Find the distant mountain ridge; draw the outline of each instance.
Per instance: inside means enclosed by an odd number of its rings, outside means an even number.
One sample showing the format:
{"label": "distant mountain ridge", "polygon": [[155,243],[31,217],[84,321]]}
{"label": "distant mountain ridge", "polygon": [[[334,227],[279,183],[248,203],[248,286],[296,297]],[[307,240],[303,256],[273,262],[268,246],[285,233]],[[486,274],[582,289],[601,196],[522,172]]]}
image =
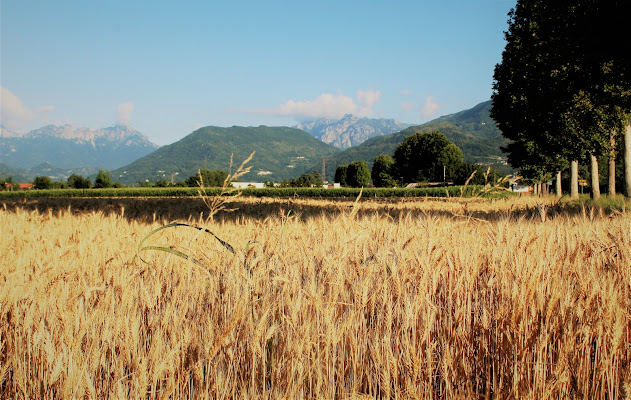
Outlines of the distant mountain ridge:
{"label": "distant mountain ridge", "polygon": [[356,146],[373,137],[386,135],[403,130],[412,125],[398,122],[393,119],[380,119],[360,117],[351,114],[347,114],[341,120],[319,119],[314,121],[301,123],[296,126],[297,129],[301,129],[311,134],[315,137],[326,143],[341,149],[345,149]]}
{"label": "distant mountain ridge", "polygon": [[248,165],[253,169],[241,179],[247,181],[280,181],[297,177],[306,172],[311,172],[308,167],[312,164],[340,152],[340,150],[318,140],[306,132],[295,128],[262,126],[256,127],[245,127],[235,126],[227,128],[212,126],[208,126],[195,131],[173,144],[167,145],[111,173],[113,179],[125,184],[135,184],[144,180],[154,181],[161,179],[179,181],[195,175],[199,169],[228,170],[232,153],[234,162],[233,170],[255,150],[256,154]]}
{"label": "distant mountain ridge", "polygon": [[9,166],[28,170],[43,163],[47,163],[56,168],[96,168],[113,169],[129,163],[136,159],[156,150],[159,146],[151,142],[148,137],[130,127],[121,125],[98,129],[82,128],[74,128],[70,125],[59,126],[49,125],[23,134],[10,131],[4,128],[0,129],[0,161]]}

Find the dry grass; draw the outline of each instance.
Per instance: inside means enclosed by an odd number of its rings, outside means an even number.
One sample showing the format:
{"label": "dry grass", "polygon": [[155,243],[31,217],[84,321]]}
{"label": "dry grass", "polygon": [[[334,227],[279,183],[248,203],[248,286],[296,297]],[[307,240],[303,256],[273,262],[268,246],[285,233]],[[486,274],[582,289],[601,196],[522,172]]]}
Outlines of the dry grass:
{"label": "dry grass", "polygon": [[352,203],[315,204],[318,215],[297,202],[279,201],[278,214],[197,221],[236,248],[236,256],[211,237],[195,230],[172,228],[151,239],[159,246],[173,245],[202,262],[206,269],[165,252],[143,252],[147,265],[133,258],[140,239],[166,221],[129,218],[125,212],[76,212],[72,209],[45,212],[26,207],[0,209],[0,252],[3,256],[0,272],[0,398],[339,398],[564,398],[617,399],[631,396],[631,214],[604,215],[592,209],[574,214],[555,209],[555,205],[522,200],[517,204],[500,201],[409,201],[397,205],[369,200],[353,211]]}

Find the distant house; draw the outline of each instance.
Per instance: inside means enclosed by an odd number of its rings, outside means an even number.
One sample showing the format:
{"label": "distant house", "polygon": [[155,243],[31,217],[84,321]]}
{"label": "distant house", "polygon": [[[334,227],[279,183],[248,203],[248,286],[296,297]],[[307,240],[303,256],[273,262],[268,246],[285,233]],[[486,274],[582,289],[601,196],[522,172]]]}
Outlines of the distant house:
{"label": "distant house", "polygon": [[33,187],[33,183],[16,183],[18,184],[5,183],[5,188],[12,190],[13,186],[16,185],[19,187],[19,190],[25,190],[32,189]]}

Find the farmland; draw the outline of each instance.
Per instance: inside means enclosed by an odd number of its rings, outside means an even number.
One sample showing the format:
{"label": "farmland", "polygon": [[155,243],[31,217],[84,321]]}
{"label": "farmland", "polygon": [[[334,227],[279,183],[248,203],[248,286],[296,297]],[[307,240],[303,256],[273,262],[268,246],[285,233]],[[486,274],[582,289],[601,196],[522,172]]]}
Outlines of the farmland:
{"label": "farmland", "polygon": [[[631,216],[624,207],[619,211],[546,199],[443,199],[403,198],[321,199],[241,197],[230,201],[212,219],[200,198],[5,198],[0,206],[0,249],[3,259],[0,280],[0,398],[163,398],[354,398],[361,396],[388,398],[622,398],[631,395]],[[182,226],[148,234],[174,220],[209,229],[213,234]],[[140,246],[167,249],[138,251]]]}

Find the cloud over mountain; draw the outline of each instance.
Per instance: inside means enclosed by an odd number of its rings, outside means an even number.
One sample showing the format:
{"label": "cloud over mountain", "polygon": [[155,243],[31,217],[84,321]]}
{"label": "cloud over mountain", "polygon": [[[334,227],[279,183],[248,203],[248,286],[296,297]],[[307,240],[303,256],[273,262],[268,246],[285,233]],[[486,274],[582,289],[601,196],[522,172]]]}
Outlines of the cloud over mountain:
{"label": "cloud over mountain", "polygon": [[34,111],[24,105],[21,99],[5,87],[0,87],[0,97],[2,100],[0,103],[0,121],[3,126],[12,130],[22,130],[28,128],[31,124],[45,121],[45,114],[53,110],[55,108],[50,105],[39,107]]}
{"label": "cloud over mountain", "polygon": [[128,125],[131,119],[131,113],[135,110],[134,104],[130,101],[123,103],[119,104],[117,108],[117,121],[118,125],[124,126]]}
{"label": "cloud over mountain", "polygon": [[272,109],[254,110],[248,112],[262,114],[292,117],[300,121],[324,118],[331,119],[339,119],[348,114],[353,114],[361,116],[368,117],[373,114],[373,106],[379,101],[381,94],[380,90],[370,91],[357,90],[356,95],[356,100],[340,92],[336,94],[324,93],[312,100],[290,100]]}
{"label": "cloud over mountain", "polygon": [[421,113],[424,118],[426,118],[430,117],[435,114],[441,109],[442,105],[439,104],[435,102],[435,97],[431,96],[427,98],[426,99],[425,103],[421,110]]}

